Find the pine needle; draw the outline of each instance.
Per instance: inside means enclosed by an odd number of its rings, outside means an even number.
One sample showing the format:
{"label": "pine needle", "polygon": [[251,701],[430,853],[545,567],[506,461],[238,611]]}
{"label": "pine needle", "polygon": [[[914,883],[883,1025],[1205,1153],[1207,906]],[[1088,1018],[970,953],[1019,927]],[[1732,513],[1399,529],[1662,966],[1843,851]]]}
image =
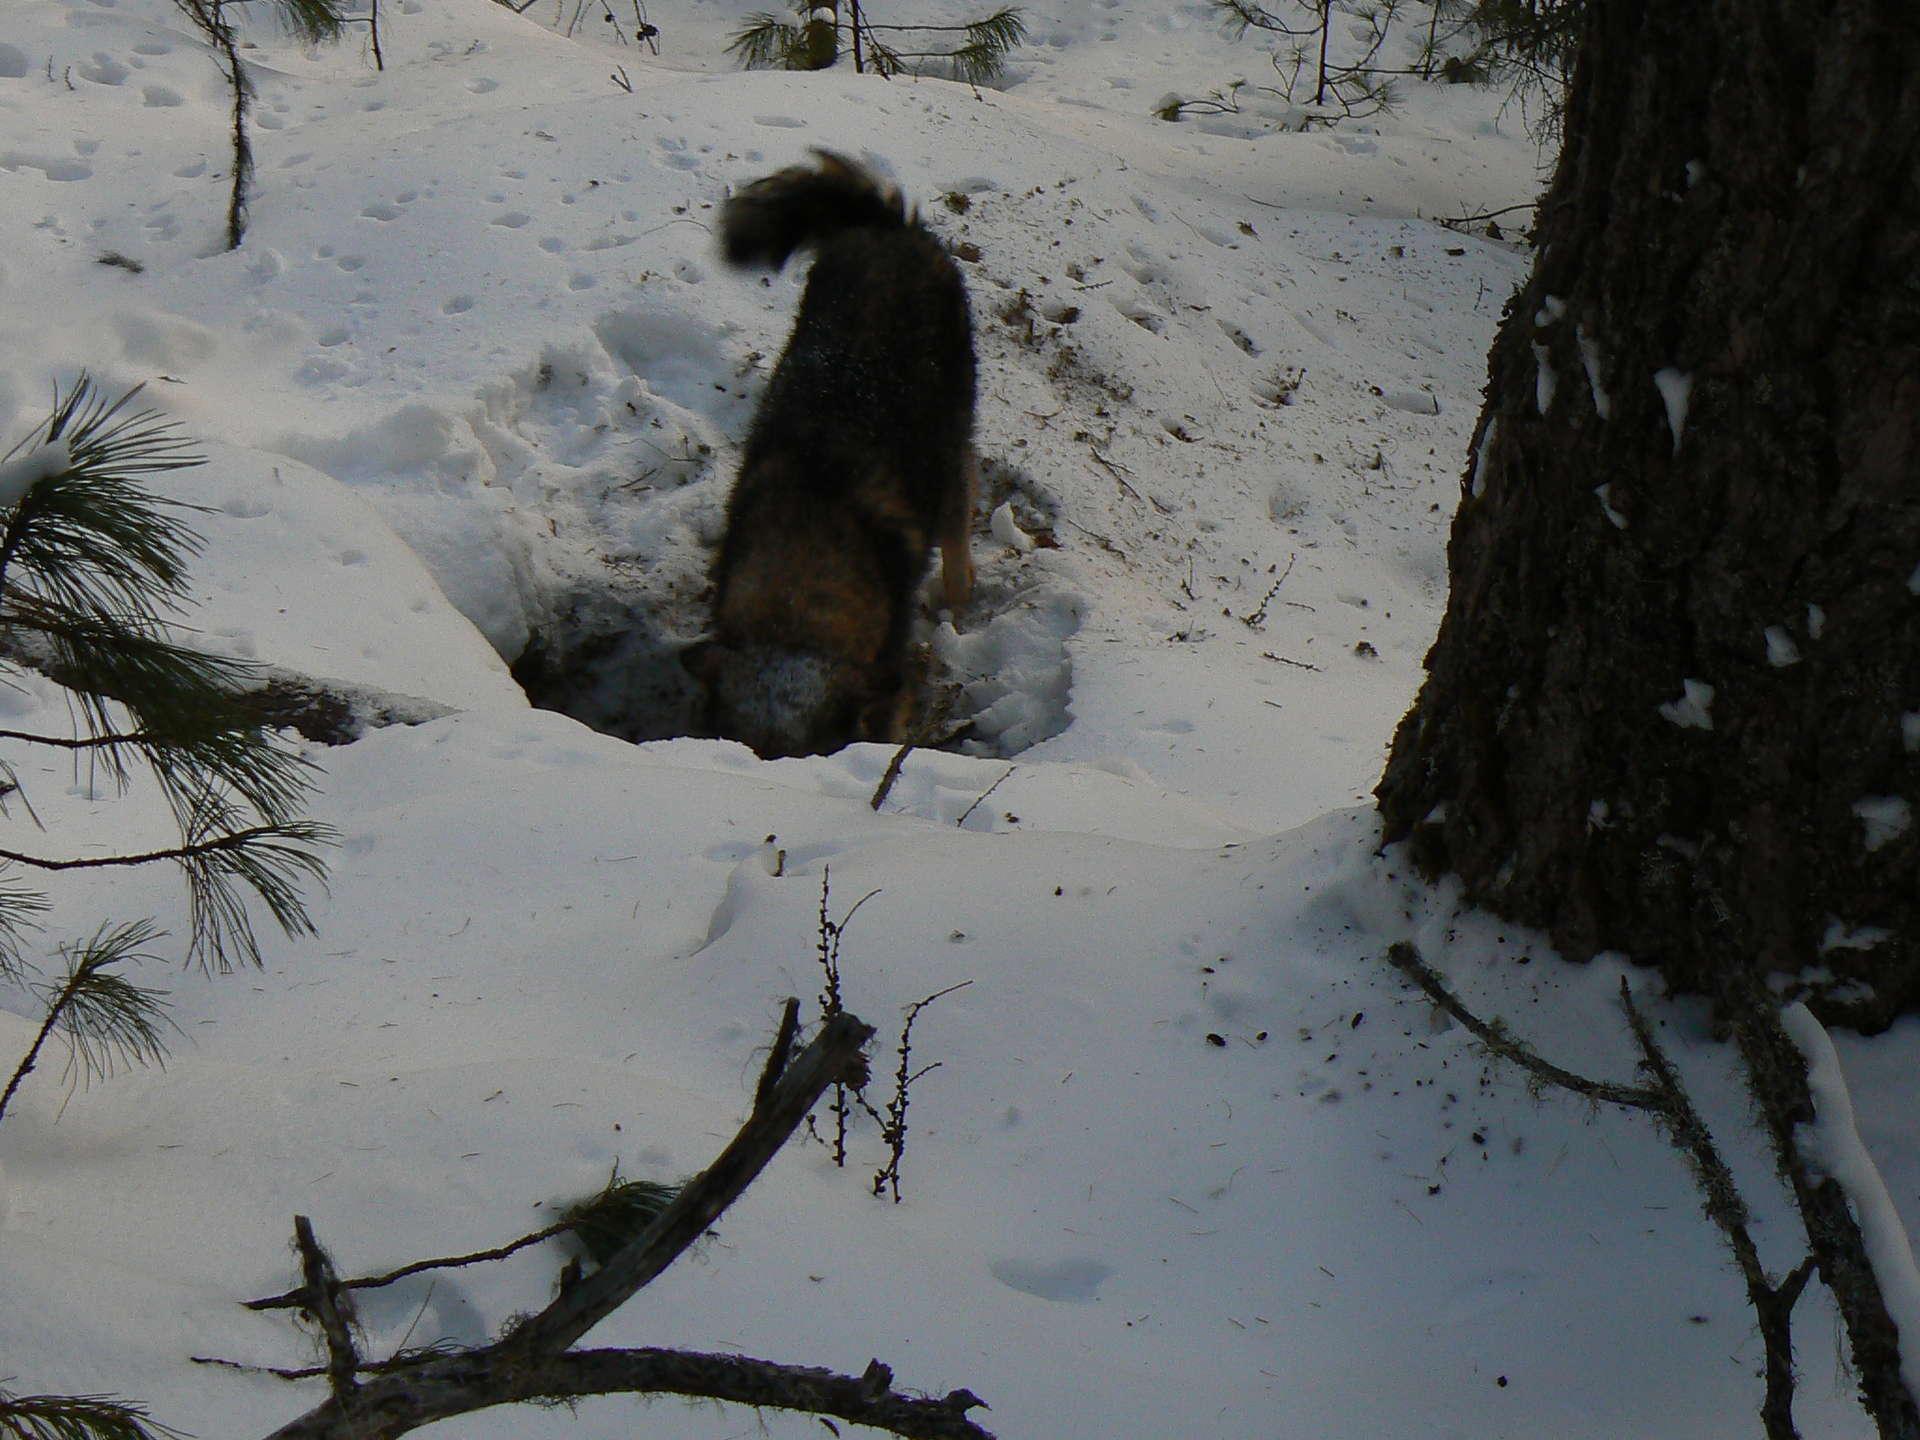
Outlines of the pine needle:
{"label": "pine needle", "polygon": [[0,881],[0,980],[18,983],[26,978],[31,968],[21,952],[20,946],[25,934],[40,929],[38,917],[49,908],[45,894],[9,881]]}
{"label": "pine needle", "polygon": [[275,0],[275,7],[284,23],[298,35],[310,43],[320,43],[337,39],[345,24],[336,0]]}
{"label": "pine needle", "polygon": [[[191,957],[211,971],[261,961],[246,896],[259,901],[287,935],[312,931],[299,888],[325,879],[317,850],[334,838],[326,827],[296,819],[311,797],[316,769],[304,756],[262,728],[243,691],[259,672],[249,663],[199,653],[169,637],[168,620],[186,600],[187,566],[203,545],[181,514],[203,509],[158,497],[138,482],[147,476],[203,463],[169,420],[133,405],[139,386],[110,401],[84,372],[67,391],[56,390],[51,417],[36,435],[1,459],[17,499],[0,510],[0,626],[20,648],[44,654],[46,667],[71,693],[83,737],[68,740],[20,734],[8,738],[82,750],[122,789],[139,760],[161,791],[180,831],[182,845],[143,856],[107,856],[80,863],[14,857],[42,869],[174,860],[186,875],[191,916]],[[0,975],[17,962],[5,945],[26,911],[0,898]],[[140,1036],[111,1037],[106,1054],[144,1054]],[[107,986],[110,999],[139,1007]]]}
{"label": "pine needle", "polygon": [[176,514],[202,508],[160,498],[138,483],[139,478],[203,464],[173,423],[152,410],[129,410],[141,386],[109,402],[84,372],[66,394],[57,391],[43,439],[22,442],[0,459],[8,462],[25,453],[64,446],[64,462],[32,486],[7,515],[0,541],[0,591],[19,573],[37,593],[67,608],[151,613],[158,607],[175,608],[184,602],[188,561],[202,548],[200,539]]}
{"label": "pine needle", "polygon": [[64,1077],[70,1089],[111,1076],[119,1067],[163,1065],[166,1052],[165,1030],[172,1026],[166,1017],[164,992],[138,985],[113,971],[120,966],[158,958],[144,949],[162,935],[150,919],[114,926],[103,924],[91,939],[75,947],[62,947],[69,966],[62,981],[35,986],[54,1025],[70,1049]]}
{"label": "pine needle", "polygon": [[561,1221],[569,1226],[594,1262],[603,1264],[633,1239],[645,1231],[678,1195],[679,1187],[653,1181],[620,1179],[616,1168],[606,1187],[593,1196],[566,1206],[561,1212]]}
{"label": "pine needle", "polygon": [[797,68],[793,62],[805,50],[803,27],[780,20],[778,16],[762,11],[751,15],[725,49],[738,57],[738,63],[744,68]]}
{"label": "pine needle", "polygon": [[0,1435],[25,1440],[185,1440],[185,1434],[152,1420],[144,1406],[103,1395],[71,1396],[41,1395],[16,1396],[0,1388]]}

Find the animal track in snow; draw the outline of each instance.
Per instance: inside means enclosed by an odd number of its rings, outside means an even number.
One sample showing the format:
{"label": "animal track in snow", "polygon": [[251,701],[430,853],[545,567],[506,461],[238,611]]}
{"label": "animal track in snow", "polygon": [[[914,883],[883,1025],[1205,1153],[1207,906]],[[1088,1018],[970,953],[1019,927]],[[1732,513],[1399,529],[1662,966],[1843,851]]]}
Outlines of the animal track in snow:
{"label": "animal track in snow", "polygon": [[1112,1267],[1090,1258],[1077,1257],[1054,1261],[1041,1261],[1026,1259],[1005,1259],[992,1262],[988,1268],[994,1278],[1013,1289],[1047,1300],[1074,1303],[1086,1303],[1097,1299],[1099,1286],[1114,1273]]}
{"label": "animal track in snow", "polygon": [[1240,349],[1249,356],[1259,356],[1262,352],[1261,347],[1238,326],[1222,319],[1219,323],[1224,334]]}
{"label": "animal track in snow", "polygon": [[660,163],[673,168],[690,171],[700,168],[701,161],[698,155],[687,153],[685,140],[675,138],[662,138],[656,141],[656,146],[661,153],[657,158]]}
{"label": "animal track in snow", "polygon": [[0,152],[0,170],[15,171],[23,169],[39,170],[48,180],[58,182],[71,182],[89,179],[93,174],[92,168],[80,161],[30,155],[19,152]]}
{"label": "animal track in snow", "polygon": [[130,68],[106,52],[95,52],[91,60],[75,67],[76,72],[82,78],[94,83],[111,86],[121,85],[132,75]]}

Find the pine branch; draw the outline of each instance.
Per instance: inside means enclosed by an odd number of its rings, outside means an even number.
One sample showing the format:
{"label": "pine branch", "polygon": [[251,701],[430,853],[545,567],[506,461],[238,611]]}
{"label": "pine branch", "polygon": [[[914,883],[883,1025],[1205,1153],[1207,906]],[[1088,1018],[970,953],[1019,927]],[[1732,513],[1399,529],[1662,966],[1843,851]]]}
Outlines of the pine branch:
{"label": "pine branch", "polygon": [[38,917],[49,908],[47,897],[42,893],[8,881],[0,881],[0,980],[20,984],[31,969],[19,950],[24,933],[40,929]]}
{"label": "pine branch", "polygon": [[301,886],[310,883],[325,887],[325,865],[314,849],[336,841],[331,828],[307,821],[288,821],[230,834],[209,835],[190,830],[188,853],[179,858],[188,886],[191,942],[188,956],[205,969],[225,973],[239,963],[259,967],[262,961],[248,906],[240,891],[247,890],[264,905],[283,934],[291,937],[315,932],[301,896]]}
{"label": "pine branch", "polygon": [[32,986],[45,1007],[43,1023],[0,1097],[0,1119],[27,1075],[33,1072],[47,1039],[57,1032],[69,1047],[65,1077],[70,1091],[80,1083],[108,1076],[120,1064],[162,1065],[166,1050],[163,1027],[167,1025],[163,992],[141,987],[112,972],[115,966],[155,958],[143,950],[161,935],[151,921],[142,920],[115,927],[103,925],[88,942],[63,950],[69,962],[62,981]]}
{"label": "pine branch", "polygon": [[765,12],[756,12],[748,17],[747,21],[725,48],[727,52],[736,55],[738,63],[744,68],[787,68],[788,58],[798,53],[801,47],[801,28],[781,20],[778,16]]}
{"label": "pine branch", "polygon": [[261,826],[199,842],[147,851],[104,856],[72,858],[41,857],[0,848],[0,861],[25,865],[31,868],[50,871],[103,868],[126,868],[166,861],[190,861],[205,854],[227,852],[258,843],[268,837],[292,834],[296,839],[327,828],[310,822],[291,826]]}
{"label": "pine branch", "polygon": [[865,32],[903,32],[907,31],[941,33],[963,32],[968,33],[990,28],[995,34],[1007,37],[1003,42],[1009,46],[1023,43],[1025,38],[1024,13],[1020,7],[1006,7],[983,19],[955,24],[875,24],[863,22]]}
{"label": "pine branch", "polygon": [[1279,18],[1251,0],[1213,0],[1215,8],[1224,14],[1232,39],[1239,40],[1250,28],[1300,38],[1317,35],[1322,27],[1318,25],[1304,29],[1292,28]]}
{"label": "pine branch", "polygon": [[906,58],[898,51],[887,45],[871,32],[870,26],[868,32],[869,59],[875,71],[885,79],[908,70]]}
{"label": "pine branch", "polygon": [[173,424],[153,409],[129,409],[143,387],[136,386],[109,402],[84,371],[65,394],[56,388],[52,412],[42,435],[29,436],[0,458],[0,472],[20,477],[40,472],[20,493],[0,482],[0,503],[10,507],[0,541],[0,594],[5,592],[17,569],[25,572],[37,592],[75,611],[152,613],[157,606],[176,606],[184,597],[188,561],[202,548],[199,538],[172,513],[204,508],[160,498],[139,484],[139,479],[205,463]]}
{"label": "pine branch", "polygon": [[[202,791],[228,788],[270,823],[285,820],[302,809],[310,798],[317,767],[261,727],[257,705],[244,686],[258,681],[259,668],[247,662],[206,655],[156,633],[157,622],[146,616],[86,614],[18,595],[0,607],[0,624],[18,651],[47,653],[40,667],[72,692],[87,736],[71,743],[94,754],[118,787],[128,786],[130,761],[137,756],[148,764],[179,819],[191,814]],[[137,727],[125,730],[117,706],[132,712]]]}
{"label": "pine branch", "polygon": [[102,1395],[69,1396],[47,1395],[15,1395],[0,1388],[0,1435],[13,1440],[186,1440],[185,1434],[152,1420],[143,1406]]}
{"label": "pine branch", "polygon": [[310,43],[319,43],[337,40],[344,27],[345,21],[335,0],[274,0],[275,8],[284,23],[300,37]]}
{"label": "pine branch", "polygon": [[142,852],[64,859],[0,849],[0,860],[46,871],[125,868],[170,861],[180,865],[187,879],[191,938],[188,957],[209,970],[224,973],[239,963],[260,966],[261,956],[242,888],[253,892],[288,936],[313,933],[313,925],[299,893],[302,882],[325,883],[325,866],[314,848],[334,842],[332,829],[314,822],[290,821],[225,833],[193,833],[180,845]]}

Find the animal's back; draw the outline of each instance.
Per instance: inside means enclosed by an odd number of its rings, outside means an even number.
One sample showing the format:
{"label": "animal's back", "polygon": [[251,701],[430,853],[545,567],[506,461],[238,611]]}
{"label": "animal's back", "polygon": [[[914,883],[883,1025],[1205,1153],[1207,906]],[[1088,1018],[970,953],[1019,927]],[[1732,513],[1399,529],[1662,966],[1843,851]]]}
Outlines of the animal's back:
{"label": "animal's back", "polygon": [[778,267],[795,249],[812,248],[814,259],[791,338],[759,403],[727,509],[727,528],[714,568],[714,639],[689,664],[708,684],[712,728],[752,743],[763,755],[829,749],[855,738],[897,738],[912,704],[907,655],[918,590],[937,539],[946,555],[949,604],[958,607],[972,581],[966,534],[970,508],[976,367],[964,280],[946,248],[864,168],[822,151],[816,166],[786,169],[742,189],[721,211],[719,239],[729,264]]}
{"label": "animal's back", "polygon": [[751,472],[758,457],[776,447],[803,460],[802,485],[831,494],[858,480],[855,472],[878,461],[896,468],[933,515],[944,470],[968,446],[974,421],[976,376],[967,295],[957,265],[940,241],[916,221],[894,211],[892,221],[832,230],[815,241],[815,257],[790,342],[770,380],[746,444],[742,473]]}

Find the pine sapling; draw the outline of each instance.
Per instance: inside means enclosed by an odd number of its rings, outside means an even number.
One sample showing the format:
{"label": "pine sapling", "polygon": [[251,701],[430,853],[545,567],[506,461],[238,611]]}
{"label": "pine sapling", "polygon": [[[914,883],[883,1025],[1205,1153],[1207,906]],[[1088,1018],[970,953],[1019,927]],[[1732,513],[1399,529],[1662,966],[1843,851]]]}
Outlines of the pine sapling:
{"label": "pine sapling", "polygon": [[[752,14],[727,47],[744,68],[825,69],[836,63],[841,54],[840,34],[845,30],[857,72],[870,69],[886,78],[901,73],[942,75],[978,86],[1000,77],[1007,55],[1025,41],[1025,21],[1019,7],[1004,7],[978,19],[957,24],[873,24],[857,0],[847,0],[844,10],[836,3],[818,4],[800,0],[790,20],[770,11]],[[907,43],[938,47],[940,35],[957,35],[957,41],[946,48],[907,49]],[[882,36],[910,36],[900,42]]]}
{"label": "pine sapling", "polygon": [[[218,52],[232,96],[231,116],[233,155],[227,223],[227,249],[239,249],[246,231],[254,162],[248,125],[255,96],[252,79],[239,54],[238,34],[229,6],[245,5],[246,0],[173,0],[176,6]],[[339,0],[274,0],[274,7],[284,22],[300,37],[312,43],[337,39],[345,22],[339,11]],[[373,36],[376,61],[379,57],[376,1]]]}

